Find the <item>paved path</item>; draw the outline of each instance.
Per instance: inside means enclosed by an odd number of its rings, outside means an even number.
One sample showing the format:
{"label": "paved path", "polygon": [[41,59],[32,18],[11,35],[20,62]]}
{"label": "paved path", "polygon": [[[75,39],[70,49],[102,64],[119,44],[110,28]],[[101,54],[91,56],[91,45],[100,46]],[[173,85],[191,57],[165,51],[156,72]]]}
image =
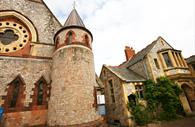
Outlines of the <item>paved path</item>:
{"label": "paved path", "polygon": [[167,122],[163,122],[161,125],[161,127],[195,127],[195,117],[191,117],[189,118],[180,119],[173,121]]}

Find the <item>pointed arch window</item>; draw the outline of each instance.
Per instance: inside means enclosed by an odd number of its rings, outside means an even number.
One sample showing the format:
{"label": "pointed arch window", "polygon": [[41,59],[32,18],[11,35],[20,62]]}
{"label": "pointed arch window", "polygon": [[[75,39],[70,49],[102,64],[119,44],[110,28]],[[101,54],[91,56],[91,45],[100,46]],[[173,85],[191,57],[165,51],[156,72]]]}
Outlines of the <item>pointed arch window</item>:
{"label": "pointed arch window", "polygon": [[35,84],[33,99],[33,108],[37,109],[37,106],[41,108],[46,108],[47,106],[47,99],[49,95],[49,88],[50,88],[46,81],[42,76]]}
{"label": "pointed arch window", "polygon": [[73,43],[76,35],[75,35],[74,31],[70,30],[72,31],[69,31],[66,35],[65,44],[67,45]]}
{"label": "pointed arch window", "polygon": [[17,80],[13,82],[13,93],[11,98],[10,105],[11,108],[16,106],[19,94],[20,87],[20,83],[18,79]]}
{"label": "pointed arch window", "polygon": [[44,90],[43,92],[44,85],[42,80],[38,83],[38,87],[37,90],[38,88],[37,93],[37,105],[42,105],[43,104],[43,100],[44,92],[43,94]]}
{"label": "pointed arch window", "polygon": [[8,83],[8,88],[6,89],[7,93],[6,97],[5,95],[5,100],[3,106],[5,110],[5,112],[8,112],[19,111],[23,109],[23,101],[25,96],[24,94],[25,86],[24,88],[24,83],[21,77],[19,76],[17,76],[9,85]]}
{"label": "pointed arch window", "polygon": [[71,44],[73,39],[73,33],[72,32],[68,32],[68,44]]}
{"label": "pointed arch window", "polygon": [[88,35],[85,35],[85,42],[88,48],[89,47],[90,47],[89,43],[89,39]]}

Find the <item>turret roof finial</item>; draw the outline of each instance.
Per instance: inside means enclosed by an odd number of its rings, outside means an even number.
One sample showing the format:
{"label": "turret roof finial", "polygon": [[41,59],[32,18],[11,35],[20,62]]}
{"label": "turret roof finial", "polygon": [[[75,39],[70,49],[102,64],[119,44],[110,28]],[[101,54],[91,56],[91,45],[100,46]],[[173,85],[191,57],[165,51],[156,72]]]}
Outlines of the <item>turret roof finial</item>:
{"label": "turret roof finial", "polygon": [[76,0],[74,0],[73,5],[73,9],[77,8],[76,7]]}
{"label": "turret roof finial", "polygon": [[76,26],[85,27],[85,26],[82,20],[77,12],[75,8],[76,6],[76,0],[74,0],[73,7],[73,9],[69,15],[64,25],[65,27],[70,26]]}

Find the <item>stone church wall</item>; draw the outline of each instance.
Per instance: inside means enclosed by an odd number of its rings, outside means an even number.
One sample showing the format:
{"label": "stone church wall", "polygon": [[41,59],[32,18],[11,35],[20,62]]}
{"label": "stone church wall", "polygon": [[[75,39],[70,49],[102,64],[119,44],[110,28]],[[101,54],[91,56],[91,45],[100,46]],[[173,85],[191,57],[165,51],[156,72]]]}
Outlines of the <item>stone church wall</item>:
{"label": "stone church wall", "polygon": [[26,17],[26,20],[29,20],[33,25],[36,30],[36,32],[30,34],[36,35],[37,36],[37,40],[36,42],[32,41],[30,45],[31,45],[30,55],[34,56],[47,57],[51,57],[54,50],[54,43],[53,38],[56,32],[62,27],[58,20],[55,17],[50,11],[44,3],[45,2],[39,2],[42,0],[40,0],[37,2],[39,0],[34,1],[28,0],[19,0],[15,1],[11,0],[0,0],[0,11],[15,11]]}
{"label": "stone church wall", "polygon": [[[32,89],[34,88],[34,83],[35,83],[43,76],[47,82],[48,83],[50,83],[50,76],[51,60],[36,59],[28,58],[29,59],[21,58],[16,58],[0,57],[0,71],[1,69],[0,78],[0,96],[6,96],[6,91],[7,85],[11,82],[19,75],[21,76],[25,84],[25,97],[24,106],[28,107],[29,103],[33,102],[31,101],[33,100],[29,97],[34,94],[33,93]],[[2,105],[3,101],[1,98],[0,105]]]}
{"label": "stone church wall", "polygon": [[45,4],[37,2],[33,2],[29,0],[0,0],[0,9],[1,11],[6,10],[14,10],[20,13],[29,19],[33,24],[37,31],[38,37],[38,43],[41,43],[54,44],[53,38],[55,33],[61,28],[61,25],[54,16],[49,10],[46,6]]}
{"label": "stone church wall", "polygon": [[22,58],[0,57],[0,71],[1,69],[0,76],[0,105],[4,104],[4,99],[7,95],[7,93],[6,89],[8,88],[8,84],[14,80],[19,74],[24,83],[25,89],[24,93],[23,93],[25,97],[23,103],[24,103],[20,111],[14,112],[5,113],[4,118],[4,127],[20,127],[28,123],[28,124],[32,123],[30,124],[38,125],[46,123],[47,109],[38,109],[32,110],[31,104],[32,102],[32,98],[34,94],[33,89],[35,87],[34,83],[35,83],[43,76],[48,84],[50,84],[50,76],[51,60],[46,59],[42,59]]}

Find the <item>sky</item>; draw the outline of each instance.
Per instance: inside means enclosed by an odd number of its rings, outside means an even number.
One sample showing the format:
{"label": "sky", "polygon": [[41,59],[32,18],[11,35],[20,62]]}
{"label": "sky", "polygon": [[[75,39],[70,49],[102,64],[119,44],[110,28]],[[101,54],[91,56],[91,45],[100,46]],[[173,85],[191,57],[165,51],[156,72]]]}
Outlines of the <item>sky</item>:
{"label": "sky", "polygon": [[[97,74],[99,75],[103,64],[109,65],[116,66],[120,64],[126,60],[124,50],[125,46],[133,47],[135,50],[137,52],[144,48],[153,41],[159,36],[163,37],[166,41],[176,49],[181,50],[184,57],[185,58],[195,54],[195,0],[75,0],[76,5],[76,9],[83,21],[87,29],[91,31],[93,35],[93,49],[95,64],[95,69]],[[53,13],[62,24],[64,24],[73,7],[74,0],[44,0],[44,1]]]}

